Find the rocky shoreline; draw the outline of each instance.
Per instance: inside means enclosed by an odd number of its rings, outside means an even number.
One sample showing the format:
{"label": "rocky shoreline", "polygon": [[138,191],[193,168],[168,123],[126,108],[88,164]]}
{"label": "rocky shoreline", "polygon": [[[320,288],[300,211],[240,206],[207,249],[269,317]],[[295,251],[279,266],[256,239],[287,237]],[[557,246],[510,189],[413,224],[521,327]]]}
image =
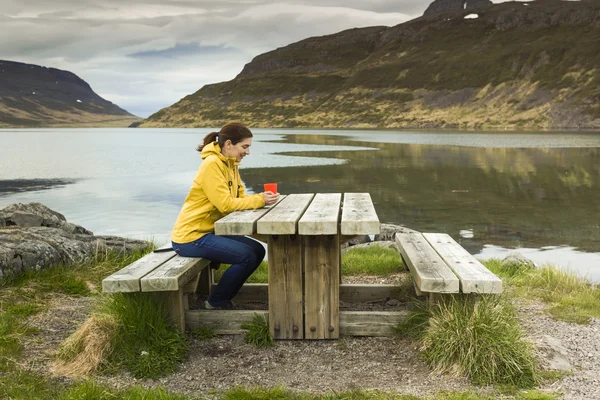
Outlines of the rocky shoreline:
{"label": "rocky shoreline", "polygon": [[141,249],[147,248],[150,244],[145,241],[124,238],[113,236],[98,236],[81,226],[68,222],[62,214],[52,210],[40,203],[33,203],[25,204],[17,203],[0,210],[0,277],[5,277],[31,270],[39,270],[60,264],[70,264],[87,260],[100,252],[111,251],[121,251],[128,254]]}

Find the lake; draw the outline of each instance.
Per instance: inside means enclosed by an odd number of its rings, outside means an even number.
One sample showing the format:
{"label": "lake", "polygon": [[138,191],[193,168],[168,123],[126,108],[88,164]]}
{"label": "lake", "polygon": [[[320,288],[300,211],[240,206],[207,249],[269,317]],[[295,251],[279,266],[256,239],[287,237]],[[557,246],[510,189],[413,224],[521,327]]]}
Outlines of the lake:
{"label": "lake", "polygon": [[[381,222],[400,224],[419,231],[448,233],[479,259],[502,258],[512,251],[518,251],[538,264],[551,263],[600,282],[600,133],[563,132],[547,133],[387,131],[367,130],[321,130],[253,129],[255,135],[251,153],[241,164],[243,182],[249,192],[260,192],[264,182],[278,182],[280,193],[347,192],[370,192]],[[167,242],[174,222],[200,163],[200,157],[194,148],[211,129],[125,129],[42,129],[0,130],[0,209],[12,203],[40,202],[64,215],[69,221],[103,235],[115,235],[154,240],[158,245]]]}

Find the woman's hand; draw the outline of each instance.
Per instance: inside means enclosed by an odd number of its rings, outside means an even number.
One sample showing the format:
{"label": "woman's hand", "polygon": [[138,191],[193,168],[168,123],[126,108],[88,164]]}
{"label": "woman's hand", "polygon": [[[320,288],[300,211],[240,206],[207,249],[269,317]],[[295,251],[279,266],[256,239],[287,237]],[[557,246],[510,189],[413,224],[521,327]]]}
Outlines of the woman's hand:
{"label": "woman's hand", "polygon": [[271,205],[276,203],[279,198],[279,193],[274,193],[270,191],[266,192],[263,192],[262,195],[265,202],[265,205]]}

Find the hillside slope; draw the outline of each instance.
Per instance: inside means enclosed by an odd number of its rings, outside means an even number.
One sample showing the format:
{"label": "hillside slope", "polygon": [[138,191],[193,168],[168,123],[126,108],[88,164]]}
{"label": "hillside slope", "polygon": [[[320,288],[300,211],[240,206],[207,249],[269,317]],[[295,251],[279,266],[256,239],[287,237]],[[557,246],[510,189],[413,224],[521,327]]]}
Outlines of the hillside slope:
{"label": "hillside slope", "polygon": [[[209,85],[145,119],[140,126],[218,126],[230,120],[241,120],[254,127],[363,127],[396,128],[419,127],[530,129],[555,129],[600,128],[600,2],[593,0],[578,1],[538,0],[530,3],[508,2],[472,9],[455,9],[426,16],[392,27],[373,27],[349,30],[326,36],[309,38],[258,56],[245,66],[239,75],[231,81]],[[464,18],[475,13],[477,18]]]}
{"label": "hillside slope", "polygon": [[0,60],[0,127],[78,126],[125,126],[140,119],[97,95],[87,83],[71,72],[29,64]]}

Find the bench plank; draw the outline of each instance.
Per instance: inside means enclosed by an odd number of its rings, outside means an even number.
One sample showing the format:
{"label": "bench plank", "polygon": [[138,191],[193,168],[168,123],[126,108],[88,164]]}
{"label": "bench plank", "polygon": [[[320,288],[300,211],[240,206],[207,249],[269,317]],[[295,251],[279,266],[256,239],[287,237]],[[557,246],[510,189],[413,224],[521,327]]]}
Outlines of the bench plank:
{"label": "bench plank", "polygon": [[283,200],[286,196],[282,195],[276,204],[271,206],[267,206],[262,208],[249,210],[236,211],[227,215],[219,220],[215,222],[215,235],[253,235],[256,231],[256,224],[258,220],[272,210],[277,204]]}
{"label": "bench plank", "polygon": [[122,269],[109,276],[102,281],[102,290],[106,293],[129,292],[137,292],[141,291],[140,280],[142,278],[169,260],[175,257],[177,253],[173,252],[150,253]]}
{"label": "bench plank", "polygon": [[257,233],[262,234],[279,235],[290,234],[292,235],[297,233],[297,223],[304,211],[308,207],[315,194],[293,194],[288,196],[280,202],[268,213],[257,221]]}
{"label": "bench plank", "polygon": [[301,218],[298,223],[298,233],[301,235],[336,235],[338,232],[338,227],[339,213],[341,201],[341,193],[333,193],[323,194],[319,193],[314,198],[310,205]]}
{"label": "bench plank", "polygon": [[407,265],[419,290],[423,292],[444,293],[459,293],[459,280],[435,251],[421,233],[413,232],[404,233],[400,232],[396,234],[395,239],[404,261]]}
{"label": "bench plank", "polygon": [[461,292],[466,293],[472,293],[497,294],[502,293],[502,280],[490,271],[447,234],[443,233],[423,233],[424,238],[428,241],[438,254],[460,279]]}
{"label": "bench plank", "polygon": [[355,235],[376,234],[380,234],[380,223],[378,218],[372,201],[369,193],[345,193],[342,211],[341,226],[341,235]]}
{"label": "bench plank", "polygon": [[143,292],[164,291],[175,291],[197,275],[202,269],[208,265],[210,261],[202,258],[186,257],[176,257],[168,261],[141,279],[141,289]]}

